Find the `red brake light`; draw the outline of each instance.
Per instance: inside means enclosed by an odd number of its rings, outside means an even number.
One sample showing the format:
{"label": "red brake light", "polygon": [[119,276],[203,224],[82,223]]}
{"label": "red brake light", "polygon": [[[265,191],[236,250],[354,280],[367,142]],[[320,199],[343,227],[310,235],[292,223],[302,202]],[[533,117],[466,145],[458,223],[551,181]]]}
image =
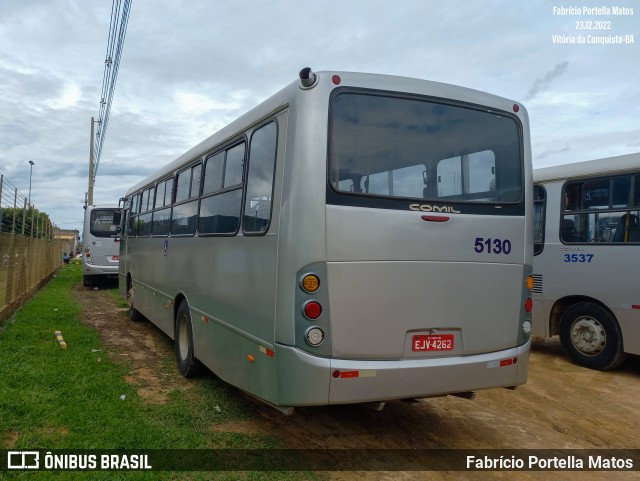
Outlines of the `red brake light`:
{"label": "red brake light", "polygon": [[332,81],[334,85],[339,85],[341,83],[341,79],[340,76],[336,75],[333,75],[332,77]]}
{"label": "red brake light", "polygon": [[529,313],[532,311],[533,303],[531,298],[527,298],[524,305],[525,309],[526,312]]}
{"label": "red brake light", "polygon": [[312,301],[305,304],[304,309],[304,313],[306,317],[312,320],[316,319],[321,315],[322,309],[321,305],[317,301]]}

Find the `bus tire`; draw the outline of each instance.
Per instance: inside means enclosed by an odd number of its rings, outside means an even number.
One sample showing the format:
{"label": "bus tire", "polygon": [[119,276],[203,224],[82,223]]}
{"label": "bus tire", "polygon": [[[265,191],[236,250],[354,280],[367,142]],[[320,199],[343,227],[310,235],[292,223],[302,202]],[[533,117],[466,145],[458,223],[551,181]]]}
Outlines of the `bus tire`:
{"label": "bus tire", "polygon": [[86,287],[91,287],[91,282],[89,278],[89,276],[83,276],[83,286]]}
{"label": "bus tire", "polygon": [[560,322],[560,338],[563,349],[572,361],[578,364],[592,369],[604,371],[612,369],[620,365],[625,359],[621,332],[617,322],[613,315],[597,304],[586,302],[582,302],[573,305],[564,312]]}
{"label": "bus tire", "polygon": [[130,321],[137,322],[142,321],[143,317],[140,313],[134,306],[134,288],[127,290],[127,301],[129,309],[128,313]]}
{"label": "bus tire", "polygon": [[176,359],[179,371],[186,378],[197,376],[201,369],[201,365],[195,356],[194,349],[193,333],[190,310],[187,301],[182,301],[178,309],[176,321],[175,338],[175,345]]}

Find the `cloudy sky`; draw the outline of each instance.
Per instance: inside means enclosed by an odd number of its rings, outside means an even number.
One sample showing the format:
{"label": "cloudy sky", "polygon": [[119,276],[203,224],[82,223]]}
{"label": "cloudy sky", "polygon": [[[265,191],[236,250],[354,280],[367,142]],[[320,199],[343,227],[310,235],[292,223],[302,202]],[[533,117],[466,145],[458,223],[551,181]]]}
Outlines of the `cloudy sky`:
{"label": "cloudy sky", "polygon": [[[640,5],[635,0],[570,2],[538,0],[328,0],[317,2],[290,0],[133,0],[114,99],[96,181],[94,203],[114,203],[128,188],[296,78],[299,69],[360,71],[422,78],[474,88],[523,102],[530,114],[534,168],[640,151]],[[34,161],[31,201],[60,227],[81,229],[87,183],[91,116],[98,117],[112,0],[0,0],[0,172],[26,196],[29,189],[29,160]],[[636,44],[588,44],[553,43],[553,36],[633,36]],[[633,14],[619,16],[588,13],[584,6],[619,6],[633,9]],[[554,7],[581,7],[582,15],[555,15]],[[578,30],[588,22],[611,28],[607,30]]]}

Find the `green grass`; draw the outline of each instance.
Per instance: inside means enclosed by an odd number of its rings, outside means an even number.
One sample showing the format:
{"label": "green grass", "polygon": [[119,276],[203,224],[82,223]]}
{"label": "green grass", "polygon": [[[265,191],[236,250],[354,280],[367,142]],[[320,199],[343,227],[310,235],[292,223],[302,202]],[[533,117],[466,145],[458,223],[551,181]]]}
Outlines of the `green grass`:
{"label": "green grass", "polygon": [[[97,331],[81,322],[81,309],[72,296],[72,288],[81,282],[80,265],[73,263],[64,268],[18,312],[0,327],[0,449],[41,449],[48,450],[71,449],[162,449],[271,448],[284,447],[279,440],[256,434],[213,432],[212,426],[246,419],[252,415],[237,398],[237,392],[211,375],[194,380],[194,387],[186,391],[174,390],[165,404],[148,404],[137,395],[136,388],[123,379],[131,368],[125,363],[114,363],[104,355],[101,363],[96,363],[94,349],[103,349]],[[313,473],[253,472],[146,472],[34,472],[24,473],[0,471],[0,478],[57,479],[277,479],[317,479]],[[54,333],[60,329],[70,348],[62,350]],[[157,368],[162,370],[175,369],[173,359],[168,359]],[[114,309],[119,305],[114,288]]]}

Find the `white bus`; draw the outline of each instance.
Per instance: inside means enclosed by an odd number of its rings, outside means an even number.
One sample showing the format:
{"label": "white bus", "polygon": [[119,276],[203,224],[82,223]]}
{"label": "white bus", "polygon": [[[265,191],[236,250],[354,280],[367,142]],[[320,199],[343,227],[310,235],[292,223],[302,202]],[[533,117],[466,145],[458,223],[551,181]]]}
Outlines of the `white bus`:
{"label": "white bus", "polygon": [[114,224],[114,214],[121,212],[118,206],[108,205],[86,206],[83,228],[82,249],[82,269],[84,286],[91,286],[97,281],[110,278],[118,279],[119,250],[119,243],[117,239],[117,232],[118,226]]}
{"label": "white bus", "polygon": [[564,350],[575,363],[594,369],[607,370],[618,366],[624,359],[624,353],[640,354],[640,231],[640,153],[538,169],[534,171],[535,226],[534,231],[534,336],[543,337],[559,335]]}
{"label": "white bus", "polygon": [[530,297],[533,227],[529,126],[525,109],[518,103],[470,89],[422,80],[345,72],[314,72],[302,69],[300,78],[125,193],[120,257],[120,292],[129,299],[133,319],[141,313],[175,340],[177,362],[182,375],[191,376],[200,362],[224,380],[288,413],[296,406],[371,402],[381,408],[387,400],[425,397],[520,385],[527,380],[530,339]]}

